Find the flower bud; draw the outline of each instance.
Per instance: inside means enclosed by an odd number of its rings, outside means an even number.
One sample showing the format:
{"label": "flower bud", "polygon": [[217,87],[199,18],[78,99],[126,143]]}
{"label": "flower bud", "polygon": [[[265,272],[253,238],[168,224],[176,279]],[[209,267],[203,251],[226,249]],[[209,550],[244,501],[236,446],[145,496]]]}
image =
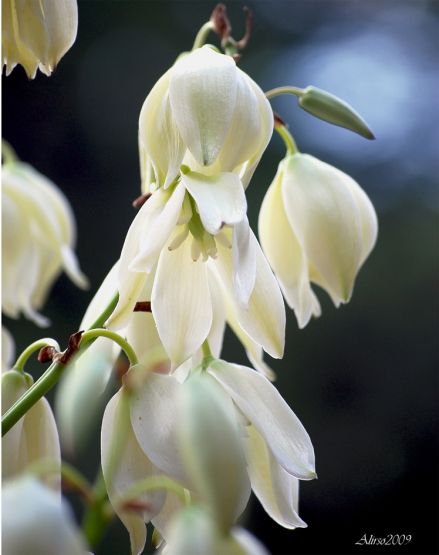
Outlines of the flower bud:
{"label": "flower bud", "polygon": [[377,233],[377,220],[374,208],[366,194],[353,179],[346,174],[312,156],[304,154],[295,154],[283,160],[262,204],[259,220],[259,233],[263,249],[278,279],[287,302],[295,310],[300,328],[304,327],[312,315],[320,316],[320,305],[310,286],[310,282],[316,283],[328,292],[336,306],[348,302],[351,296],[356,275],[375,244]]}
{"label": "flower bud", "polygon": [[44,0],[21,2],[17,0],[3,0],[2,5],[2,39],[3,63],[6,67],[6,72],[8,76],[17,64],[21,64],[30,79],[34,78],[38,68],[49,77],[59,61],[72,45],[76,38],[78,22],[77,4],[75,0]]}
{"label": "flower bud", "polygon": [[81,288],[87,287],[87,280],[80,270],[73,249],[76,231],[72,211],[65,197],[53,183],[30,166],[20,162],[10,162],[2,166],[2,260],[3,264],[2,285],[2,309],[7,316],[17,318],[21,312],[41,326],[47,325],[47,320],[37,312],[41,307],[53,282],[63,268],[74,283]]}
{"label": "flower bud", "polygon": [[304,110],[321,119],[335,125],[343,127],[355,132],[368,139],[375,139],[374,135],[366,123],[356,111],[348,104],[334,95],[316,87],[308,86],[303,91],[298,97],[299,104]]}

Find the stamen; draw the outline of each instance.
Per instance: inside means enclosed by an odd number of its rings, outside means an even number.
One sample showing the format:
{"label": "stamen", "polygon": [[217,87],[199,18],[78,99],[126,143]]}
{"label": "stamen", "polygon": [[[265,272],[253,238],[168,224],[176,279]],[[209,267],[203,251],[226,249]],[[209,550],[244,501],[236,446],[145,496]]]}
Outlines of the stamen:
{"label": "stamen", "polygon": [[184,241],[187,237],[189,233],[189,229],[188,226],[185,226],[184,230],[179,234],[175,237],[168,247],[168,251],[172,251],[178,248]]}
{"label": "stamen", "polygon": [[198,240],[195,238],[194,238],[192,243],[191,250],[191,256],[193,261],[196,262],[200,256],[201,252],[200,244]]}

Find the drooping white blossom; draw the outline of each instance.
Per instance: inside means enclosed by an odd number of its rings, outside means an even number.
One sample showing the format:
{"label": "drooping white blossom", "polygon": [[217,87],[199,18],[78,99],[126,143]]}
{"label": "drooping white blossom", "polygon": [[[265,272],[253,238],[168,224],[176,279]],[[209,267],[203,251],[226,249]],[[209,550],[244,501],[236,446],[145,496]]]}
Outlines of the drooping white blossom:
{"label": "drooping white blossom", "polygon": [[[271,383],[265,377],[251,369],[217,360],[211,363],[200,379],[205,381],[208,387],[219,389],[231,409],[239,430],[247,464],[247,469],[252,489],[269,515],[281,525],[288,528],[307,526],[298,515],[298,479],[309,480],[315,478],[314,461],[314,452],[309,436],[298,419]],[[186,420],[182,417],[181,400],[186,383],[192,381],[190,376],[184,384],[186,372],[177,372],[173,374],[150,373],[141,386],[132,395],[130,410],[132,431],[137,441],[136,445],[159,472],[176,480],[188,489],[194,489],[194,473],[188,470],[187,458],[188,440],[182,446],[181,427]],[[235,519],[243,510],[248,500],[248,490],[235,486],[234,493],[239,498],[232,503],[236,509]],[[215,443],[198,442],[196,449],[206,449],[206,458],[215,448]],[[218,495],[217,503],[224,507],[231,498],[225,490],[225,501]],[[211,497],[215,497],[216,487],[214,483],[206,487]],[[209,415],[205,423],[199,418],[201,428],[209,423]],[[209,475],[209,471],[203,470],[206,484]],[[217,480],[217,484],[224,484],[224,480]],[[229,519],[232,510],[226,512]],[[210,473],[215,473],[212,467]]]}
{"label": "drooping white blossom", "polygon": [[17,64],[22,65],[29,79],[33,79],[38,69],[48,76],[53,72],[60,60],[73,44],[76,38],[78,23],[78,10],[76,0],[2,0],[2,47],[3,63],[6,67],[6,75],[9,75]]}
{"label": "drooping white blossom", "polygon": [[9,555],[85,555],[89,554],[84,540],[74,521],[73,516],[68,506],[61,498],[59,494],[54,492],[35,479],[28,475],[19,479],[10,481],[4,484],[2,490],[2,552]]}
{"label": "drooping white blossom", "polygon": [[210,46],[205,46],[180,57],[171,69],[161,77],[148,96],[142,108],[139,121],[139,147],[144,179],[150,179],[143,188],[149,190],[151,185],[168,187],[180,174],[182,165],[188,167],[190,171],[212,176],[225,172],[237,173],[246,188],[272,134],[273,117],[271,108],[263,92],[251,78],[237,67],[235,62],[231,57],[218,52]]}
{"label": "drooping white blossom", "polygon": [[[45,483],[56,490],[60,488],[60,475],[61,459],[58,433],[54,417],[48,401],[43,397],[36,402],[26,413],[2,438],[2,480],[8,480],[24,473],[35,463],[47,461],[50,465],[50,471],[45,479]],[[16,370],[10,370],[3,373],[1,381],[2,399],[2,415],[29,389],[32,384],[32,377]]]}
{"label": "drooping white blossom", "polygon": [[285,158],[280,164],[276,175],[264,198],[259,217],[259,235],[263,249],[278,279],[287,303],[294,309],[300,327],[304,327],[312,316],[320,316],[320,305],[311,287],[311,281],[326,290],[336,306],[348,302],[351,296],[356,275],[373,248],[377,235],[377,220],[374,208],[366,194],[350,176],[310,155],[297,153]]}
{"label": "drooping white blossom", "polygon": [[29,165],[15,160],[2,166],[2,310],[8,317],[17,318],[21,312],[40,326],[48,325],[48,321],[38,312],[44,303],[51,286],[62,269],[77,286],[83,288],[87,287],[87,279],[80,270],[73,248],[76,240],[76,230],[73,215],[67,200],[60,190],[52,182]]}

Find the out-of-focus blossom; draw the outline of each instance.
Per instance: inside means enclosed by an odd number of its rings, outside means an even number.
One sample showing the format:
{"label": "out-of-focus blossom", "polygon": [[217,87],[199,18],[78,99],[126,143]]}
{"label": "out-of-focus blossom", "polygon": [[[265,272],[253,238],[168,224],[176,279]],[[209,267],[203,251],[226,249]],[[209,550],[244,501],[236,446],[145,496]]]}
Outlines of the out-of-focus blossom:
{"label": "out-of-focus blossom", "polygon": [[[60,473],[53,471],[61,467],[61,459],[58,432],[53,414],[49,404],[45,398],[40,398],[26,413],[2,438],[2,479],[7,480],[23,473],[32,465],[40,460],[44,465],[44,461],[50,462],[50,473],[45,481],[49,485],[56,490],[60,488]],[[1,384],[2,396],[2,415],[29,389],[33,382],[32,377],[16,370],[10,370],[2,374]]]}
{"label": "out-of-focus blossom", "polygon": [[300,327],[305,327],[312,315],[320,316],[320,305],[311,287],[311,281],[327,291],[336,306],[348,302],[351,296],[356,275],[373,248],[377,235],[377,220],[375,211],[367,195],[353,179],[341,171],[309,155],[296,153],[285,158],[280,164],[276,175],[264,198],[259,217],[259,234],[262,247],[276,275],[289,306],[294,309]]}
{"label": "out-of-focus blossom", "polygon": [[143,169],[143,178],[151,181],[144,183],[144,189],[149,190],[153,182],[155,187],[168,187],[181,173],[181,165],[205,176],[214,176],[226,172],[237,173],[246,187],[272,135],[273,117],[271,108],[263,92],[253,80],[236,66],[235,61],[229,56],[217,52],[211,47],[205,46],[180,57],[171,69],[161,77],[148,96],[142,108],[139,123],[139,136],[140,156]]}
{"label": "out-of-focus blossom", "polygon": [[190,507],[180,512],[174,519],[171,525],[168,543],[163,547],[163,555],[210,555],[268,555],[267,549],[247,531],[239,527],[232,528],[228,534],[221,533],[216,526],[210,514],[201,507]]}
{"label": "out-of-focus blossom", "polygon": [[2,310],[9,317],[17,318],[21,312],[40,326],[47,325],[48,321],[38,311],[44,303],[50,287],[62,269],[78,287],[87,288],[87,280],[80,270],[73,250],[76,232],[72,211],[66,199],[59,189],[48,179],[30,166],[21,162],[15,161],[4,164],[2,170]]}
{"label": "out-of-focus blossom", "polygon": [[76,38],[78,23],[78,12],[76,0],[2,0],[2,45],[3,63],[6,67],[6,72],[8,76],[17,64],[22,65],[30,79],[34,78],[38,68],[47,76],[51,74],[60,60],[73,44]]}
{"label": "out-of-focus blossom", "polygon": [[2,490],[2,551],[8,555],[86,555],[88,552],[83,538],[75,523],[69,507],[62,500],[60,496],[44,486],[34,478],[28,476],[5,483]]}
{"label": "out-of-focus blossom", "polygon": [[[265,377],[251,369],[217,360],[213,362],[200,378],[208,387],[219,391],[237,426],[246,458],[248,476],[252,488],[269,515],[284,527],[291,528],[307,526],[297,514],[298,494],[298,479],[309,480],[315,478],[313,449],[309,436],[298,419],[273,386]],[[147,475],[165,475],[175,480],[188,490],[196,492],[195,499],[203,499],[215,507],[213,513],[224,512],[222,519],[229,527],[244,509],[248,501],[249,489],[240,486],[248,484],[248,479],[241,480],[239,472],[235,471],[234,480],[238,480],[231,495],[224,481],[217,478],[216,483],[212,478],[218,469],[214,464],[210,469],[205,460],[213,461],[212,452],[221,444],[225,450],[222,456],[227,457],[226,438],[217,430],[211,431],[219,434],[217,441],[198,442],[195,451],[205,449],[205,459],[194,463],[188,462],[189,436],[202,435],[211,421],[208,413],[204,421],[199,416],[199,430],[196,426],[192,411],[192,433],[186,431],[186,441],[182,441],[182,426],[187,420],[183,416],[181,399],[190,377],[183,383],[186,373],[178,370],[173,374],[148,373],[143,382],[131,393],[129,412],[130,432],[123,435],[133,443],[125,445],[119,471],[122,475],[120,487],[126,487],[139,479],[141,472]],[[115,411],[123,396],[123,389],[108,404],[104,418],[102,437],[102,450],[104,477],[109,456],[108,446],[120,420]],[[133,541],[144,528],[144,521],[155,516],[150,514],[136,517],[137,534],[132,523],[126,524]],[[167,540],[169,533],[169,520],[173,513],[168,511],[160,523],[159,533]],[[140,383],[134,377],[141,370],[135,367],[129,373],[129,383]],[[147,503],[148,508],[155,507],[160,514],[160,505]],[[200,413],[204,401],[199,395]],[[194,474],[198,474],[202,484],[198,483]],[[225,489],[217,493],[221,483]]]}
{"label": "out-of-focus blossom", "polygon": [[2,372],[6,371],[10,369],[13,363],[15,354],[15,343],[13,338],[10,332],[6,328],[2,326],[1,331],[1,356]]}

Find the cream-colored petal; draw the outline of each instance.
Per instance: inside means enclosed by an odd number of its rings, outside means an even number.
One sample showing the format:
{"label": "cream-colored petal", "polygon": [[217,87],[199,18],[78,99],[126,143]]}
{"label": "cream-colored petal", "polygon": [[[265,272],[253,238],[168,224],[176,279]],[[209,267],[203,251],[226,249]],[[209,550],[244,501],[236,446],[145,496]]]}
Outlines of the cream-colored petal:
{"label": "cream-colored petal", "polygon": [[[23,418],[22,434],[20,444],[20,452],[18,461],[16,471],[23,471],[30,465],[39,461],[48,460],[56,464],[56,468],[60,470],[61,464],[61,458],[58,431],[51,407],[45,398],[42,398],[32,406]],[[60,489],[60,474],[58,473],[47,477],[44,481],[47,485],[57,490]]]}
{"label": "cream-colored petal", "polygon": [[[172,69],[170,69],[157,82],[147,97],[142,107],[139,119],[139,143],[146,153],[154,168],[157,185],[166,187],[177,177],[186,148],[181,138],[172,113],[169,94],[169,85]],[[142,151],[140,155],[142,160]]]}
{"label": "cream-colored petal", "polygon": [[69,371],[63,375],[55,394],[55,409],[62,445],[69,453],[73,453],[80,449],[89,438],[89,434],[94,430],[96,420],[102,412],[105,399],[103,394],[111,377],[113,368],[121,350],[114,342],[107,338],[99,337],[69,366]]}
{"label": "cream-colored petal", "polygon": [[[164,491],[158,490],[142,494],[136,498],[135,502],[139,509],[134,511],[128,507],[121,507],[117,499],[126,492],[128,488],[137,482],[150,476],[157,476],[159,472],[139,446],[129,420],[121,411],[130,410],[124,404],[122,398],[124,393],[121,389],[109,402],[105,411],[102,423],[101,442],[102,469],[110,501],[116,510],[117,514],[129,532],[130,538],[132,555],[140,555],[143,551],[146,540],[146,529],[145,524],[150,521],[152,517],[158,514],[164,505],[166,495]],[[114,434],[119,432],[120,421],[126,422],[121,439],[123,446],[118,452],[119,461],[116,469],[112,471],[112,455],[118,446],[113,446],[115,441]],[[143,511],[139,507],[143,505]]]}
{"label": "cream-colored petal", "polygon": [[250,240],[254,242],[254,246],[256,253],[256,279],[254,288],[249,300],[247,308],[242,306],[236,298],[232,280],[233,270],[232,255],[231,250],[218,244],[218,259],[210,263],[215,270],[223,286],[233,300],[236,316],[240,325],[247,334],[269,354],[275,358],[281,358],[283,354],[285,335],[285,308],[279,286],[268,264],[252,231],[250,231]]}
{"label": "cream-colored petal", "polygon": [[117,261],[109,271],[87,308],[80,325],[79,329],[87,330],[100,315],[108,305],[117,291],[119,266],[119,261]]}
{"label": "cream-colored petal", "polygon": [[282,183],[282,191],[287,217],[295,234],[315,272],[314,279],[327,290],[336,305],[348,301],[351,295],[353,284],[362,256],[362,227],[361,214],[354,195],[349,186],[351,178],[335,168],[309,155],[296,154],[285,160],[285,171]]}
{"label": "cream-colored petal", "polygon": [[265,96],[259,87],[253,80],[249,79],[250,83],[254,90],[257,98],[259,107],[258,112],[261,123],[261,130],[259,134],[260,141],[258,147],[253,155],[240,171],[240,175],[244,188],[247,188],[253,175],[272,136],[274,123],[273,112],[270,103]]}
{"label": "cream-colored petal", "polygon": [[195,263],[191,257],[191,241],[188,237],[180,247],[172,251],[165,249],[161,253],[152,291],[152,310],[160,338],[174,366],[178,365],[183,362],[197,351],[208,336],[212,323],[212,303],[209,288],[206,264],[199,260]]}
{"label": "cream-colored petal", "polygon": [[300,421],[281,396],[274,386],[262,375],[249,368],[216,360],[210,366],[208,372],[218,380],[240,409],[262,436],[279,464],[291,475],[301,479],[307,480],[315,478],[314,461],[314,450],[309,436]]}
{"label": "cream-colored petal", "polygon": [[213,513],[218,526],[223,533],[227,533],[235,521],[238,512],[242,511],[246,504],[250,495],[250,483],[247,473],[242,443],[238,428],[234,406],[217,381],[208,375],[198,376],[190,376],[182,387],[182,392],[179,423],[179,437],[186,466],[195,488],[203,500],[207,502]]}
{"label": "cream-colored petal", "polygon": [[282,161],[277,173],[264,198],[259,215],[259,236],[263,250],[276,276],[285,298],[288,304],[295,312],[300,329],[305,327],[312,315],[317,316],[319,312],[317,299],[310,286],[308,270],[308,264],[305,253],[292,230],[285,211],[281,189],[284,171],[284,165]]}
{"label": "cream-colored petal", "polygon": [[[19,461],[20,449],[24,419],[22,418],[2,437],[2,478],[6,479],[11,477],[22,470],[18,465]],[[26,392],[29,386],[23,374],[15,370],[10,370],[2,374],[1,381],[1,391],[2,401],[1,406],[3,414]]]}
{"label": "cream-colored petal", "polygon": [[232,225],[242,221],[245,216],[247,208],[245,193],[238,175],[233,173],[222,173],[211,177],[195,172],[190,172],[181,176],[182,182],[195,201],[204,227],[208,232],[214,235],[218,233],[224,224],[228,224]]}
{"label": "cream-colored petal", "polygon": [[215,357],[219,357],[222,349],[225,327],[225,308],[223,295],[218,283],[211,271],[208,271],[208,277],[209,289],[211,294],[212,310],[212,325],[207,340],[213,356]]}
{"label": "cream-colored petal", "polygon": [[[219,154],[218,160],[223,171],[232,171],[252,157],[257,152],[261,142],[261,133],[263,133],[263,124],[259,110],[259,104],[257,95],[250,82],[252,80],[243,72],[237,67],[237,81],[236,99],[230,127]],[[260,89],[257,92],[265,97],[264,93]]]}
{"label": "cream-colored petal", "polygon": [[168,239],[176,222],[185,191],[183,185],[178,185],[173,193],[160,189],[155,192],[141,208],[130,226],[123,246],[119,264],[118,284],[119,296],[118,304],[109,321],[108,325],[114,329],[120,329],[128,323],[135,305],[138,300],[147,279],[147,274],[151,272],[157,261],[160,251]]}
{"label": "cream-colored petal", "polygon": [[179,496],[168,490],[165,503],[161,511],[151,520],[154,527],[159,533],[163,539],[167,542],[169,541],[170,528],[172,521],[175,517],[184,507],[183,501]]}
{"label": "cream-colored petal", "polygon": [[203,47],[192,52],[177,62],[172,69],[169,89],[172,112],[183,140],[199,164],[208,166],[214,162],[218,156],[223,144],[230,126],[236,100],[237,88],[237,71],[235,63],[231,57],[215,52],[209,47]]}
{"label": "cream-colored petal", "polygon": [[143,387],[138,389],[132,396],[131,411],[131,423],[138,442],[142,450],[145,454],[160,471],[180,481],[187,486],[188,480],[184,468],[177,436],[177,429],[180,416],[178,410],[178,400],[182,386],[172,375],[157,374],[152,372],[145,377]]}
{"label": "cream-colored petal", "polygon": [[306,527],[306,523],[297,515],[298,489],[298,479],[287,473],[276,461],[259,432],[252,425],[246,428],[248,436],[246,440],[248,469],[253,491],[270,517],[283,527],[291,529],[298,527]]}
{"label": "cream-colored petal", "polygon": [[376,212],[369,198],[364,191],[352,178],[346,181],[346,184],[350,189],[356,199],[356,202],[360,212],[362,233],[362,246],[359,267],[361,266],[369,255],[376,242],[378,231],[378,224]]}
{"label": "cream-colored petal", "polygon": [[251,232],[247,217],[246,217],[233,227],[233,243],[232,247],[233,269],[233,282],[237,300],[242,304],[245,309],[248,306],[249,300],[255,286],[256,276],[256,242]]}
{"label": "cream-colored petal", "polygon": [[182,207],[185,194],[185,189],[182,183],[179,183],[171,194],[158,190],[147,202],[151,201],[153,197],[157,195],[163,198],[157,204],[158,209],[148,213],[148,219],[145,218],[143,230],[143,234],[139,239],[139,249],[135,257],[129,265],[129,270],[135,272],[150,272],[155,264],[161,250],[165,245],[168,240],[178,221]]}

